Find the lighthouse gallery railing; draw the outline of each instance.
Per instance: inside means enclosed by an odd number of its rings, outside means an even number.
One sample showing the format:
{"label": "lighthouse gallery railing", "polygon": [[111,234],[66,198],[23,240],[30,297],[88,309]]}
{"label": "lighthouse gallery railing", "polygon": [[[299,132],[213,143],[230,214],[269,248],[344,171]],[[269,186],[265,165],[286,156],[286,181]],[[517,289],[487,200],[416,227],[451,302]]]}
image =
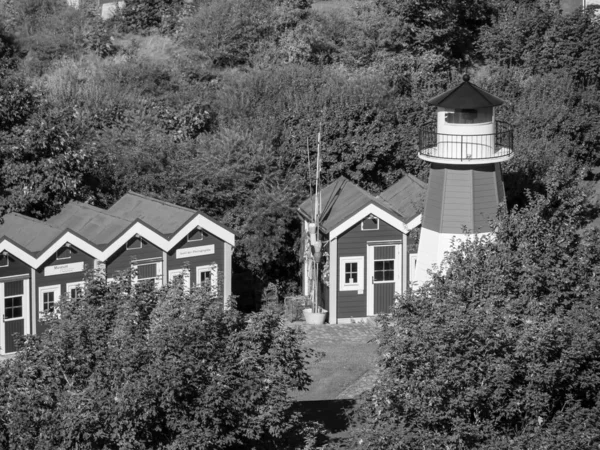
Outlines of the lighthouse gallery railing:
{"label": "lighthouse gallery railing", "polygon": [[436,122],[430,122],[421,127],[419,135],[419,154],[432,158],[463,160],[473,160],[486,159],[511,156],[513,152],[513,130],[511,125],[505,122],[496,121],[496,133],[492,134],[470,135],[463,135],[445,134],[437,133],[437,126]]}

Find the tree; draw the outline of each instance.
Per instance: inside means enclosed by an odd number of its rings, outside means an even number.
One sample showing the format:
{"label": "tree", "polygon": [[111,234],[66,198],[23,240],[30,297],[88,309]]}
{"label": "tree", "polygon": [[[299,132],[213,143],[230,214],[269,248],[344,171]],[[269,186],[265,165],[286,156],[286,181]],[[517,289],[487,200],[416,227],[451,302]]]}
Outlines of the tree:
{"label": "tree", "polygon": [[495,238],[474,238],[458,245],[445,261],[446,273],[435,273],[431,282],[399,299],[390,317],[381,318],[382,327],[378,337],[381,375],[373,391],[366,397],[359,411],[359,432],[367,448],[529,449],[533,448],[590,449],[600,443],[600,313],[597,302],[600,291],[597,275],[600,268],[600,232],[596,229],[582,231],[587,215],[586,197],[572,172],[565,176],[557,169],[548,185],[547,195],[532,195],[528,206],[499,216]]}
{"label": "tree", "polygon": [[415,54],[432,50],[449,58],[456,61],[469,61],[476,56],[474,47],[482,27],[491,24],[495,11],[490,2],[485,0],[374,0],[376,4],[386,17],[380,36],[383,47],[394,52],[407,50]]}
{"label": "tree", "polygon": [[132,286],[125,276],[118,284],[108,284],[98,279],[90,279],[81,298],[61,302],[60,319],[52,317],[50,330],[42,336],[26,337],[17,357],[0,367],[0,445],[6,449],[95,448],[194,448],[199,449],[280,448],[298,424],[298,417],[290,412],[289,389],[304,389],[310,381],[305,368],[310,352],[302,346],[303,332],[283,325],[277,313],[267,311],[245,316],[233,309],[224,310],[221,300],[211,299],[210,290],[199,288],[186,293],[180,283],[158,291],[151,285]]}

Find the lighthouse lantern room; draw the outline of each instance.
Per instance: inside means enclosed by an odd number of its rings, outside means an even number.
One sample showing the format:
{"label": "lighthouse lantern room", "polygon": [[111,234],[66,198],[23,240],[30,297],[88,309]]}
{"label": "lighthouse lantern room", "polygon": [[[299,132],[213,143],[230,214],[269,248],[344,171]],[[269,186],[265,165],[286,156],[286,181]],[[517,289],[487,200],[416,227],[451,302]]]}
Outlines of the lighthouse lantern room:
{"label": "lighthouse lantern room", "polygon": [[513,130],[509,124],[496,120],[496,108],[504,102],[470,82],[469,76],[465,75],[460,85],[430,100],[429,104],[437,107],[437,120],[426,124],[420,129],[419,144],[419,157],[431,163],[428,186],[418,251],[415,279],[417,285],[429,279],[428,271],[437,265],[438,269],[446,252],[450,249],[453,238],[460,239],[464,236],[464,230],[481,236],[492,232],[488,221],[495,216],[499,204],[505,200],[500,163],[509,160],[513,155]]}

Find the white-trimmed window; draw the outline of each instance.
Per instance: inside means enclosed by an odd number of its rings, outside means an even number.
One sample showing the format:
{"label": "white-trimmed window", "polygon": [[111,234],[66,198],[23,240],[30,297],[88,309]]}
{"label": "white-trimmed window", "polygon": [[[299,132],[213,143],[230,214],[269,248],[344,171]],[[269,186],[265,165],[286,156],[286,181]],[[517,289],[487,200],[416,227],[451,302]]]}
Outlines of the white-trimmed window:
{"label": "white-trimmed window", "polygon": [[385,260],[376,260],[373,262],[374,266],[373,277],[373,283],[384,283],[395,282],[395,259],[387,259]]}
{"label": "white-trimmed window", "polygon": [[196,228],[190,232],[187,237],[187,241],[190,242],[202,241],[203,240],[205,236],[205,232],[201,229]]}
{"label": "white-trimmed window", "polygon": [[143,238],[141,237],[132,237],[126,244],[126,250],[139,249],[141,249],[143,245]]}
{"label": "white-trimmed window", "polygon": [[8,267],[9,265],[9,257],[8,253],[4,254],[0,254],[0,267]]}
{"label": "white-trimmed window", "polygon": [[14,320],[23,318],[24,298],[23,280],[18,281],[13,281],[4,283],[4,310],[3,315],[4,321]]}
{"label": "white-trimmed window", "polygon": [[78,282],[66,283],[66,292],[67,298],[72,299],[78,298],[82,297],[85,284],[82,280]]}
{"label": "white-trimmed window", "polygon": [[340,274],[339,287],[339,291],[362,291],[364,288],[364,256],[358,257],[340,257],[339,274]]}
{"label": "white-trimmed window", "polygon": [[379,230],[379,218],[372,215],[370,215],[361,221],[361,230],[364,231],[375,231]]}
{"label": "white-trimmed window", "polygon": [[67,247],[63,247],[57,251],[56,256],[56,260],[60,260],[69,259],[71,258],[72,254],[71,248]]}
{"label": "white-trimmed window", "polygon": [[133,280],[134,284],[146,281],[153,280],[157,288],[162,286],[162,261],[152,262],[144,262],[140,260],[133,264],[132,267],[135,273]]}
{"label": "white-trimmed window", "polygon": [[216,263],[211,265],[197,266],[196,269],[196,285],[201,286],[207,286],[211,288],[214,294],[216,294],[218,285],[218,267]]}
{"label": "white-trimmed window", "polygon": [[39,289],[38,303],[39,301],[39,314],[40,318],[43,318],[45,314],[50,314],[54,313],[57,307],[60,300],[61,289],[61,285],[54,285],[41,287]]}

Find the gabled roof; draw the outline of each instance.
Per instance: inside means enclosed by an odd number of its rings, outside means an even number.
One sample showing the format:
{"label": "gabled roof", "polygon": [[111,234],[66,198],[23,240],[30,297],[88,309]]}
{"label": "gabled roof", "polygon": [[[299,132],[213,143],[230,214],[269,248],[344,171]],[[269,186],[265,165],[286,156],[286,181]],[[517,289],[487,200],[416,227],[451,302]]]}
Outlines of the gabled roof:
{"label": "gabled roof", "polygon": [[185,223],[198,214],[198,211],[180,206],[132,192],[129,192],[109,208],[107,212],[112,215],[129,220],[134,220],[139,219],[166,236],[168,236],[175,232]]}
{"label": "gabled roof", "polygon": [[[320,226],[324,233],[328,234],[361,211],[372,205],[406,225],[412,219],[418,215],[417,210],[420,199],[426,189],[425,184],[413,177],[404,177],[397,183],[384,192],[389,193],[384,197],[376,197],[361,188],[346,178],[342,176],[326,187],[321,192],[322,214]],[[298,208],[300,215],[307,221],[313,221],[314,203],[314,195],[302,203]],[[403,192],[411,199],[402,199],[398,196]]]}
{"label": "gabled roof", "polygon": [[394,209],[402,214],[408,221],[422,213],[425,193],[427,188],[427,184],[415,177],[409,174],[405,174],[402,178],[380,194],[379,197],[387,203]]}
{"label": "gabled roof", "polygon": [[71,244],[100,261],[104,261],[134,236],[140,235],[164,251],[169,251],[193,230],[200,227],[230,245],[235,247],[235,233],[202,213],[130,192],[126,197],[115,204],[117,215],[87,204],[72,202],[66,205],[60,213],[45,222],[14,213],[7,214],[0,225],[0,252],[6,250],[34,268],[38,268],[55,252],[67,243]]}
{"label": "gabled roof", "polygon": [[26,249],[31,253],[35,254],[45,248],[62,233],[61,229],[53,227],[45,222],[16,213],[9,213],[3,217],[3,222],[0,226],[0,235],[9,239],[14,243]]}
{"label": "gabled roof", "polygon": [[99,247],[103,247],[109,244],[131,225],[131,221],[126,220],[109,214],[104,210],[90,205],[77,202],[71,202],[64,207],[60,213],[48,219],[46,223],[52,226],[63,229],[69,229],[79,234]]}
{"label": "gabled roof", "polygon": [[465,75],[461,84],[456,87],[445,92],[429,100],[428,104],[435,106],[453,109],[476,109],[486,107],[501,106],[504,102],[502,99],[498,98],[475,85],[469,82],[469,76]]}

